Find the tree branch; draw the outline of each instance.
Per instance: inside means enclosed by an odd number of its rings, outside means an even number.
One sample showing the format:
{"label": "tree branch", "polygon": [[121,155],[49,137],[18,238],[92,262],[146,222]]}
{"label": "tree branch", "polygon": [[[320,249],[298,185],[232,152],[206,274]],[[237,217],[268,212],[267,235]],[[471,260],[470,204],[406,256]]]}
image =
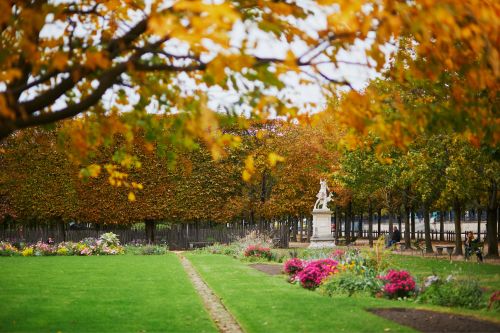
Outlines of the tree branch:
{"label": "tree branch", "polygon": [[18,119],[13,122],[13,126],[15,129],[19,129],[37,125],[42,125],[73,117],[87,110],[94,105],[97,104],[106,90],[112,86],[117,82],[119,75],[126,71],[127,65],[126,63],[121,63],[106,71],[100,76],[98,87],[90,94],[78,103],[68,106],[62,110],[48,113],[42,113],[36,116],[32,116],[24,119]]}

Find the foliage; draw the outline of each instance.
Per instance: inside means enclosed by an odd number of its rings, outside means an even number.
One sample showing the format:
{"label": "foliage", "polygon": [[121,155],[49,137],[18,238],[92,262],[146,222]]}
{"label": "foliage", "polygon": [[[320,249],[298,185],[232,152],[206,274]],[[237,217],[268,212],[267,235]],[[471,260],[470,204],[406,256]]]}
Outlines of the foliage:
{"label": "foliage", "polygon": [[453,307],[461,307],[475,309],[483,306],[483,292],[479,285],[478,281],[473,279],[452,279],[454,278],[444,279],[440,278],[423,290],[422,294],[419,297],[419,301],[426,303],[437,305]]}
{"label": "foliage", "polygon": [[356,293],[363,293],[372,296],[378,293],[382,289],[383,283],[373,273],[361,274],[350,271],[340,272],[332,276],[322,283],[320,288],[320,292],[329,296],[338,296],[344,294],[351,296]]}
{"label": "foliage", "polygon": [[386,296],[390,298],[402,298],[410,296],[415,290],[416,284],[414,280],[410,274],[406,271],[402,270],[389,270],[386,275],[378,277],[384,283],[383,290]]}
{"label": "foliage", "polygon": [[319,259],[307,263],[303,269],[298,273],[297,277],[303,287],[307,289],[315,289],[329,276],[334,274],[338,272],[337,266],[338,262],[332,259]]}
{"label": "foliage", "polygon": [[111,246],[119,246],[120,244],[120,242],[117,235],[111,232],[109,232],[101,235],[99,239],[100,239],[102,245]]}
{"label": "foliage", "polygon": [[381,236],[376,242],[374,246],[374,251],[366,251],[367,261],[367,265],[373,269],[378,272],[382,272],[393,265],[391,258],[392,258],[390,249],[386,249],[385,242],[385,237]]}
{"label": "foliage", "polygon": [[168,247],[164,246],[152,245],[147,245],[140,248],[140,254],[145,255],[162,255],[167,253],[168,251]]}

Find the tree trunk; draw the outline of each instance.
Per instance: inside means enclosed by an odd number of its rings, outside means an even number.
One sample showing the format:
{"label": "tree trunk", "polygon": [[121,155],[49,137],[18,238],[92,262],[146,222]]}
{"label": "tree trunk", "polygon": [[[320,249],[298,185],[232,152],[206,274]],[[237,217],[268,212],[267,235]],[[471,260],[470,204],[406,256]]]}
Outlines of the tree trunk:
{"label": "tree trunk", "polygon": [[308,218],[307,221],[307,242],[311,242],[310,241],[313,231],[312,218]]}
{"label": "tree trunk", "polygon": [[363,236],[362,232],[363,224],[363,213],[361,213],[360,216],[360,218],[358,226],[358,238],[362,238]]}
{"label": "tree trunk", "polygon": [[393,232],[393,228],[394,220],[393,222],[394,215],[390,210],[389,215],[389,228],[388,232],[389,238],[390,240],[392,237]]}
{"label": "tree trunk", "polygon": [[354,239],[356,237],[355,232],[355,214],[353,212],[353,207],[351,206],[350,216],[351,234],[351,239]]}
{"label": "tree trunk", "polygon": [[433,249],[431,240],[430,229],[430,213],[428,207],[424,205],[424,230],[425,236],[424,234],[425,241],[426,253],[433,253]]}
{"label": "tree trunk", "polygon": [[490,185],[488,196],[487,219],[487,240],[488,246],[487,257],[498,257],[499,255],[498,249],[497,226],[497,211],[498,207],[497,194],[497,183],[493,181]]}
{"label": "tree trunk", "polygon": [[402,218],[400,212],[397,216],[398,226],[399,231],[402,232]]}
{"label": "tree trunk", "polygon": [[297,217],[293,217],[292,220],[292,230],[291,241],[296,242],[297,242],[298,223],[298,221]]}
{"label": "tree trunk", "polygon": [[477,213],[477,236],[478,240],[481,240],[481,227],[482,209],[480,208],[478,208]]}
{"label": "tree trunk", "polygon": [[300,215],[299,220],[300,230],[298,240],[300,242],[302,242],[304,238],[303,236],[304,234],[304,226],[303,217],[301,216]]}
{"label": "tree trunk", "polygon": [[151,244],[155,242],[155,224],[154,220],[145,220],[145,226],[146,238],[149,244]]}
{"label": "tree trunk", "polygon": [[372,248],[373,246],[373,211],[371,202],[369,202],[368,209],[368,233],[369,247]]}
{"label": "tree trunk", "polygon": [[439,236],[440,241],[444,241],[444,212],[442,211],[440,211],[440,238]]}
{"label": "tree trunk", "polygon": [[382,209],[380,207],[378,210],[377,216],[378,214],[377,219],[377,224],[378,238],[380,237],[381,233],[381,220],[382,218],[381,213]]}
{"label": "tree trunk", "polygon": [[456,202],[455,201],[454,208],[454,213],[455,235],[455,255],[463,255],[462,245],[461,224],[461,207],[460,203]]}
{"label": "tree trunk", "polygon": [[410,250],[411,246],[410,227],[410,207],[406,206],[404,210],[404,220],[405,228],[404,232],[405,248]]}
{"label": "tree trunk", "polygon": [[334,235],[334,239],[337,240],[339,236],[338,234],[339,232],[341,218],[339,214],[340,210],[339,210],[338,206],[335,207],[334,220],[335,230]]}
{"label": "tree trunk", "polygon": [[411,220],[411,238],[414,239],[415,239],[415,212],[413,208],[412,207],[410,216]]}
{"label": "tree trunk", "polygon": [[62,241],[65,242],[66,242],[66,230],[64,221],[61,219],[59,219],[57,224],[58,232],[61,236]]}
{"label": "tree trunk", "polygon": [[346,244],[349,244],[350,242],[351,237],[350,236],[351,224],[352,212],[351,214],[352,208],[352,203],[350,202],[349,201],[348,205],[345,218],[345,234]]}

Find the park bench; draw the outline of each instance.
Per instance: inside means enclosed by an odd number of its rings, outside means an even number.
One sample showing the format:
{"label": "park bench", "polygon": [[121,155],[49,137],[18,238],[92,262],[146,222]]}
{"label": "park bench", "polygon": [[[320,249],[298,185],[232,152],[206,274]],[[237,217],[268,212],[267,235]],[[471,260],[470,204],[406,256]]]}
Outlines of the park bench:
{"label": "park bench", "polygon": [[413,241],[412,242],[412,249],[416,250],[417,251],[421,252],[421,255],[424,256],[424,252],[425,248],[424,243],[425,245],[424,240],[418,239]]}
{"label": "park bench", "polygon": [[406,249],[406,246],[404,241],[402,241],[400,242],[394,243],[394,245],[395,249],[400,251],[401,252]]}
{"label": "park bench", "polygon": [[346,243],[346,239],[344,238],[338,238],[336,241],[336,245],[341,246],[347,246],[356,245],[355,243],[357,239],[357,237],[351,237],[350,242],[349,244]]}
{"label": "park bench", "polygon": [[436,257],[437,255],[441,255],[443,254],[443,250],[447,250],[446,251],[449,256],[450,262],[451,260],[451,256],[455,247],[456,246],[450,245],[437,245],[436,248]]}
{"label": "park bench", "polygon": [[472,242],[471,247],[470,249],[465,248],[464,254],[464,258],[467,262],[469,260],[472,254],[476,254],[477,257],[477,251],[479,251],[484,258],[484,242]]}

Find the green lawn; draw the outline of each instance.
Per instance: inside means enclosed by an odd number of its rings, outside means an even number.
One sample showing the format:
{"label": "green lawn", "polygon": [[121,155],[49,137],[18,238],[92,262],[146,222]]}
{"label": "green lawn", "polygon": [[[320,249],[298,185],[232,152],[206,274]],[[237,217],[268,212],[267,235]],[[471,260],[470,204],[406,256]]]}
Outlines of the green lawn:
{"label": "green lawn", "polygon": [[399,332],[415,332],[409,328],[401,326],[366,312],[364,309],[371,307],[401,306],[401,303],[371,298],[344,297],[330,298],[301,288],[286,282],[284,276],[270,276],[255,270],[246,264],[227,256],[204,254],[188,254],[189,259],[209,285],[223,301],[227,308],[234,314],[238,321],[247,332],[383,332],[387,329]]}
{"label": "green lawn", "polygon": [[160,256],[132,256],[62,257],[20,257],[0,258],[0,332],[113,332],[151,332],[155,331],[168,332],[217,332],[216,328],[203,307],[201,300],[197,295],[178,260],[174,254]]}
{"label": "green lawn", "polygon": [[433,274],[437,274],[442,276],[453,275],[467,277],[477,278],[482,286],[486,287],[492,291],[495,290],[500,290],[500,266],[486,263],[480,264],[475,262],[455,261],[451,262],[447,259],[441,258],[438,259],[430,257],[425,258],[416,256],[393,255],[393,261],[396,267],[402,268],[409,271],[420,280]]}

